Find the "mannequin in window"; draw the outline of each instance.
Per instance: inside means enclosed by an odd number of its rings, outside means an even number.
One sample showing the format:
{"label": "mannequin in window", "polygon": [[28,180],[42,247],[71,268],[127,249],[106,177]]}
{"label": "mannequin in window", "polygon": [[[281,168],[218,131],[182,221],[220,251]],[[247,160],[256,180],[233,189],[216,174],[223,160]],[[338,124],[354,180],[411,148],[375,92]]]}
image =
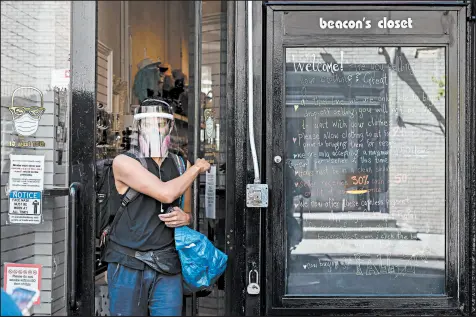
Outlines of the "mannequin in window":
{"label": "mannequin in window", "polygon": [[97,117],[96,121],[97,129],[97,145],[104,145],[108,144],[108,135],[109,129],[111,125],[111,117],[109,113],[107,112],[105,107],[102,103],[98,103],[97,106]]}
{"label": "mannequin in window", "polygon": [[169,95],[170,99],[172,99],[175,103],[176,107],[174,110],[175,113],[187,115],[184,110],[188,108],[188,100],[187,93],[184,86],[185,80],[185,75],[180,69],[176,69],[172,71],[174,83],[174,87],[170,90]]}
{"label": "mannequin in window", "polygon": [[173,89],[174,85],[171,67],[171,65],[167,63],[163,63],[162,67],[167,70],[161,71],[160,78],[161,80],[159,84],[159,90],[162,94],[162,97],[166,99],[170,99],[170,93],[171,89]]}
{"label": "mannequin in window", "polygon": [[149,58],[145,58],[139,62],[137,66],[138,67],[138,71],[134,79],[133,92],[140,102],[148,98],[159,96],[159,91],[160,73],[168,70],[161,65],[160,59],[155,62]]}
{"label": "mannequin in window", "polygon": [[181,93],[184,92],[184,86],[185,76],[181,69],[175,69],[172,71],[172,75],[174,83],[173,87],[170,90],[170,97],[175,100],[178,100]]}

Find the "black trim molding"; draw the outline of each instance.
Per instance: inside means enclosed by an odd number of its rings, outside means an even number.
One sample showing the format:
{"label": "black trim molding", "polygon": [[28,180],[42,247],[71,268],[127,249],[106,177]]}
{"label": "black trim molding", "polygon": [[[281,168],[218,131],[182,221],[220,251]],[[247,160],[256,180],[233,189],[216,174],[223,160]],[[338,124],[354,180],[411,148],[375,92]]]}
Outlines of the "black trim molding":
{"label": "black trim molding", "polygon": [[76,222],[79,229],[77,239],[77,257],[76,262],[79,266],[76,278],[78,282],[76,292],[79,301],[78,309],[72,310],[68,306],[68,315],[81,316],[93,316],[95,312],[95,231],[95,169],[96,135],[96,58],[97,32],[97,1],[72,1],[71,68],[71,83],[72,97],[70,119],[69,139],[71,144],[69,154],[69,178],[71,183],[77,182],[82,185]]}
{"label": "black trim molding", "polygon": [[[469,254],[468,257],[469,293],[465,305],[465,310],[471,315],[476,315],[476,21],[469,19],[467,26],[467,78],[468,86],[466,94],[466,127],[465,131],[466,137],[466,186],[465,207],[468,219],[467,237]],[[476,0],[472,0],[468,11],[468,17],[472,17],[476,16]]]}
{"label": "black trim molding", "polygon": [[[329,11],[342,10],[342,1],[326,2],[327,6],[312,6],[313,2],[302,3],[298,6],[293,6],[288,3],[268,1],[266,8],[266,79],[266,160],[266,179],[270,185],[270,206],[266,226],[266,285],[261,288],[265,290],[267,315],[345,315],[350,313],[374,315],[378,314],[413,315],[417,310],[419,314],[468,315],[475,311],[475,260],[476,228],[475,177],[475,109],[476,105],[475,86],[475,27],[467,22],[468,7],[465,2],[432,2],[432,7],[408,6],[417,3],[401,2],[404,6],[393,6],[388,2],[380,2],[379,6],[362,8],[360,1],[350,2],[345,11],[359,10],[374,11],[378,10],[423,11],[449,12],[454,19],[454,29],[432,38],[425,35],[428,29],[408,35],[362,36],[356,37],[339,35],[339,39],[304,27],[312,24],[300,24],[303,19],[311,17],[313,11]],[[278,210],[284,210],[282,166],[271,161],[275,155],[283,156],[283,121],[284,47],[336,45],[346,46],[371,46],[380,43],[387,45],[416,45],[423,43],[430,45],[446,45],[448,53],[448,90],[453,93],[449,94],[446,124],[450,127],[446,131],[448,145],[447,152],[448,185],[447,204],[447,295],[439,297],[301,297],[284,296],[285,265],[282,260],[285,256],[283,216]],[[311,11],[305,15],[298,15],[303,11]],[[285,24],[291,20],[298,25]]]}

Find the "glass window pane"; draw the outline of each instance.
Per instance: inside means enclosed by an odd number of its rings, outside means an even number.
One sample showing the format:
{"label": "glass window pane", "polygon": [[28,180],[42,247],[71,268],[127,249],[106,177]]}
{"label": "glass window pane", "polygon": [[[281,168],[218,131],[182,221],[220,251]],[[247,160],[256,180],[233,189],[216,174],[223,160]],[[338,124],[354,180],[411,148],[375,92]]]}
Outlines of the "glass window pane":
{"label": "glass window pane", "polygon": [[445,287],[445,47],[335,47],[331,48],[287,48],[285,81],[286,97],[286,150],[285,197],[287,236],[287,295],[344,295],[348,296],[381,295],[431,295],[444,294]]}
{"label": "glass window pane", "polygon": [[65,192],[70,182],[68,174],[69,166],[69,114],[71,110],[70,68],[71,27],[72,1],[1,1],[1,8],[1,174],[1,210],[0,215],[1,245],[0,282],[8,294],[23,287],[40,288],[39,298],[28,312],[32,315],[66,315],[67,294],[66,273],[68,265],[66,261],[67,219],[68,197],[53,192]]}

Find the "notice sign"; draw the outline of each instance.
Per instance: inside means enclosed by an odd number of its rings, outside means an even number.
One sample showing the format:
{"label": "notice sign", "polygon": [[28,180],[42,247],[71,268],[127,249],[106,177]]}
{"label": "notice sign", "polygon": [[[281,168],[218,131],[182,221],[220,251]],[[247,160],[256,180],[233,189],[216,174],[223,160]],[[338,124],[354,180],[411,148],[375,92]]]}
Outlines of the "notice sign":
{"label": "notice sign", "polygon": [[[17,288],[23,288],[39,290],[40,292],[41,281],[42,265],[38,264],[30,264],[8,263],[4,263],[4,289],[6,293],[11,294]],[[36,305],[40,304],[40,296],[34,303]]]}
{"label": "notice sign", "polygon": [[9,190],[26,191],[43,191],[44,185],[44,156],[28,155],[10,155]]}
{"label": "notice sign", "polygon": [[24,224],[37,224],[41,223],[42,205],[42,196],[41,192],[23,191],[11,191],[9,194],[9,209],[8,213],[9,223]]}
{"label": "notice sign", "polygon": [[205,212],[207,218],[216,219],[216,166],[212,165],[209,172],[206,173],[205,199]]}

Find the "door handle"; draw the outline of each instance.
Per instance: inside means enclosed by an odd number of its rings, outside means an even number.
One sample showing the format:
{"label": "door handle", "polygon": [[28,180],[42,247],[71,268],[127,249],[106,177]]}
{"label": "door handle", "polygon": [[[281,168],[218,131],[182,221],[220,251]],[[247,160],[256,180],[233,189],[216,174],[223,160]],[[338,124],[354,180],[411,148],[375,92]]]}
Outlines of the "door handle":
{"label": "door handle", "polygon": [[81,184],[78,182],[73,182],[69,188],[69,204],[68,227],[68,255],[69,253],[68,260],[69,267],[68,274],[68,287],[70,290],[69,301],[70,309],[75,311],[78,307],[77,294],[76,295],[77,287],[77,232],[76,228],[77,212],[80,202],[79,196],[81,187]]}

